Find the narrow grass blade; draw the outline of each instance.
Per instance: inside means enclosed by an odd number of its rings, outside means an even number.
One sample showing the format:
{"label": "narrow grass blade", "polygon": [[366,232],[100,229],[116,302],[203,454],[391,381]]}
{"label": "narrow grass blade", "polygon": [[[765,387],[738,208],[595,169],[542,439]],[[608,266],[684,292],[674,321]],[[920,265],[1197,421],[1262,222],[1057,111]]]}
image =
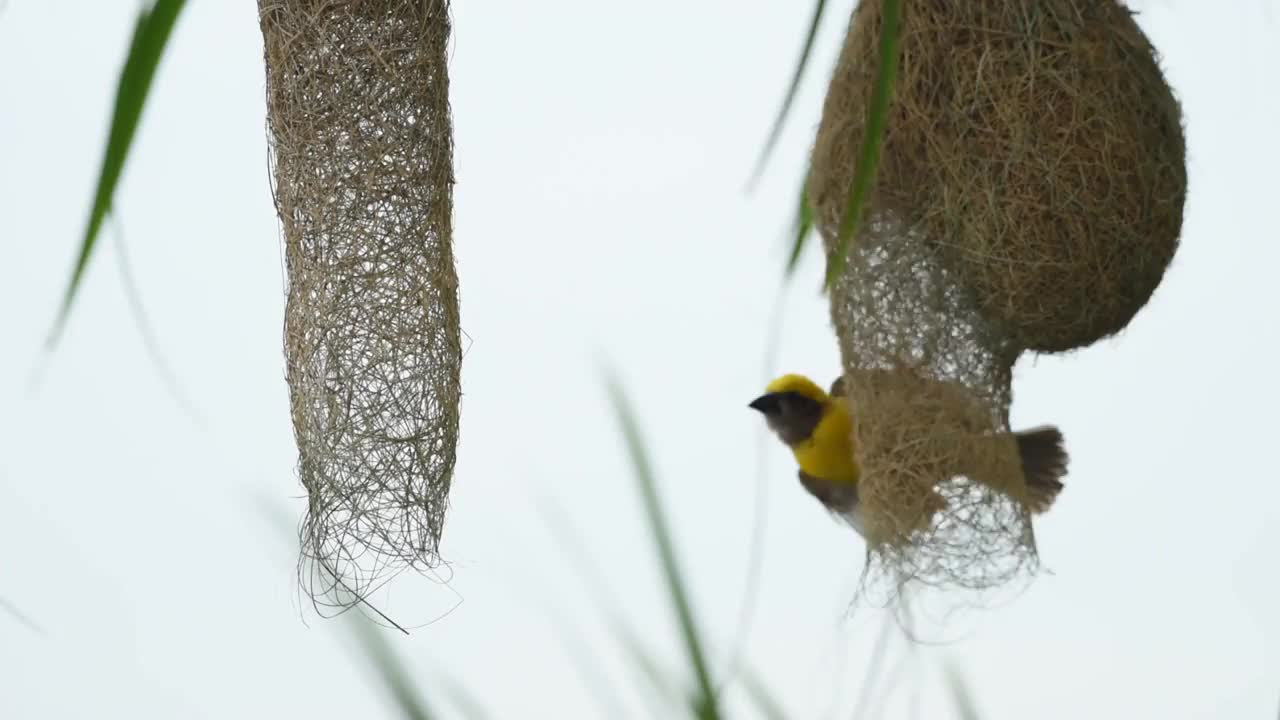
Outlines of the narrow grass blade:
{"label": "narrow grass blade", "polygon": [[166,361],[142,300],[138,284],[133,274],[127,246],[118,214],[113,214],[111,231],[116,243],[117,264],[123,289],[145,348],[152,361],[163,384],[180,407],[198,427],[204,428],[204,420],[178,379]]}
{"label": "narrow grass blade", "polygon": [[21,611],[20,612],[19,608],[4,597],[0,597],[0,610],[4,610],[7,613],[20,624],[24,626],[29,630],[41,636],[47,636],[46,630],[37,623]]}
{"label": "narrow grass blade", "polygon": [[624,651],[641,676],[650,687],[650,693],[646,696],[651,702],[664,705],[659,716],[667,715],[670,706],[683,702],[682,694],[667,673],[634,634],[624,627],[616,627],[615,632]]}
{"label": "narrow grass blade", "polygon": [[[753,484],[751,533],[747,545],[748,562],[741,596],[742,600],[723,671],[718,679],[720,693],[734,682],[752,630],[759,598],[759,588],[764,567],[764,540],[767,529],[770,482],[766,453],[771,449],[769,431],[764,422],[756,425],[755,462],[756,473]],[[762,373],[762,383],[773,376],[785,312],[785,288],[788,281],[784,278],[778,289],[767,327]]]}
{"label": "narrow grass blade", "polygon": [[948,662],[945,667],[948,685],[958,712],[963,720],[979,720],[980,716],[976,708],[975,702],[967,684],[955,663]]}
{"label": "narrow grass blade", "polygon": [[762,716],[768,720],[787,720],[788,716],[776,698],[771,692],[761,677],[753,669],[745,668],[742,676],[745,689]]}
{"label": "narrow grass blade", "polygon": [[[552,497],[544,496],[536,505],[545,524],[560,548],[560,556],[568,558],[580,581],[594,600],[597,610],[619,638],[632,637],[627,620],[618,609],[626,605],[618,601],[600,569],[584,549],[589,547],[568,513]],[[575,626],[548,604],[547,609],[560,629],[559,634],[579,673],[582,677],[584,686],[592,693],[603,712],[603,717],[620,718],[625,716],[617,689],[604,672],[590,645],[577,633]]]}
{"label": "narrow grass blade", "polygon": [[157,0],[139,12],[129,50],[119,78],[110,128],[99,177],[81,246],[75,262],[53,327],[45,345],[50,349],[55,345],[63,329],[104,221],[111,208],[115,192],[142,113],[151,84],[175,23],[185,4],[185,0]]}
{"label": "narrow grass blade", "polygon": [[865,716],[865,720],[875,720],[883,716],[884,708],[903,677],[916,667],[914,663],[916,659],[915,654],[908,652],[897,660],[888,672],[882,689],[873,698]]}
{"label": "narrow grass blade", "polygon": [[874,696],[875,687],[887,659],[888,643],[894,624],[890,618],[886,617],[880,633],[877,638],[867,662],[866,673],[852,717],[863,718]]}
{"label": "narrow grass blade", "polygon": [[749,189],[754,186],[762,174],[770,156],[775,148],[792,106],[801,81],[812,53],[815,40],[825,10],[826,0],[815,0],[808,32],[790,84],[779,111],[748,184]]}
{"label": "narrow grass blade", "polygon": [[718,706],[702,645],[677,561],[648,456],[637,422],[621,386],[610,377],[608,388],[640,489],[645,510],[659,555],[668,592],[678,619],[687,655],[696,680],[697,693],[697,713],[700,718],[719,718]]}
{"label": "narrow grass blade", "polygon": [[572,517],[559,503],[549,496],[544,496],[537,502],[536,507],[546,527],[561,550],[560,556],[567,559],[582,583],[595,600],[598,608],[610,622],[622,619],[616,608],[624,606],[618,600],[600,567],[585,549],[591,546],[579,530]]}
{"label": "narrow grass blade", "polygon": [[447,675],[438,675],[439,682],[443,691],[448,697],[451,703],[463,717],[469,720],[490,720],[494,717],[484,706],[474,694],[459,682]]}
{"label": "narrow grass blade", "polygon": [[372,623],[356,619],[352,623],[354,631],[377,676],[391,696],[400,712],[400,716],[409,720],[430,720],[436,716],[430,710],[424,699],[420,696],[402,661]]}
{"label": "narrow grass blade", "polygon": [[882,23],[879,41],[879,66],[872,92],[863,141],[851,187],[849,201],[841,221],[835,251],[828,257],[825,287],[829,290],[843,269],[851,241],[855,234],[861,218],[862,206],[874,180],[886,129],[893,85],[897,70],[901,7],[899,0],[882,0]]}
{"label": "narrow grass blade", "polygon": [[812,208],[808,200],[807,189],[808,172],[802,178],[796,217],[793,225],[792,248],[785,269],[785,276],[788,278],[792,277],[797,266],[807,241],[813,229],[814,219]]}
{"label": "narrow grass blade", "polygon": [[559,628],[558,636],[565,652],[570,657],[586,691],[592,695],[601,712],[601,717],[616,718],[621,719],[629,716],[615,684],[604,670],[604,664],[588,642],[578,634],[573,623],[562,617],[557,615],[556,622]]}

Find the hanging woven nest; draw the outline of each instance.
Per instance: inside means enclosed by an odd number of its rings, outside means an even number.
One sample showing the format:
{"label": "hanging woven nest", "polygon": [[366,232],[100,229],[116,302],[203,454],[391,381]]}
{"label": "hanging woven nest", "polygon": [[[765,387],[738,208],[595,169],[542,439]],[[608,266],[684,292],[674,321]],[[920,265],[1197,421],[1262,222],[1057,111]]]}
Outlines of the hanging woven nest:
{"label": "hanging woven nest", "polygon": [[[1082,347],[1122,330],[1153,293],[1174,254],[1181,228],[1186,179],[1180,109],[1158,67],[1155,52],[1126,9],[1113,0],[902,0],[898,67],[879,166],[844,268],[831,293],[832,318],[840,340],[848,396],[857,416],[855,439],[862,476],[860,494],[867,516],[878,519],[870,546],[879,565],[927,584],[982,588],[1002,584],[1036,564],[1026,487],[1008,421],[1011,369],[1023,351],[1056,352]],[[877,70],[882,2],[865,0],[856,9],[828,92],[812,158],[808,195],[830,254],[848,201]]]}
{"label": "hanging woven nest", "polygon": [[285,324],[285,352],[300,475],[310,501],[302,530],[301,582],[316,603],[347,607],[402,569],[435,567],[455,458],[459,413],[461,349],[457,281],[452,246],[452,139],[446,55],[450,24],[445,0],[258,0],[265,47],[268,120],[273,161],[275,203],[283,227],[288,290]]}

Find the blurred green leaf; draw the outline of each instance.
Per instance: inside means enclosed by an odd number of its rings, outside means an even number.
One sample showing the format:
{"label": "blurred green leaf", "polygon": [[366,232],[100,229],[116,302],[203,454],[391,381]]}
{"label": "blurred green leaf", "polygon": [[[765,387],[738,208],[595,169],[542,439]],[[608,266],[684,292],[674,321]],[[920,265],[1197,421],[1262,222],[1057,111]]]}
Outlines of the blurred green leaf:
{"label": "blurred green leaf", "polygon": [[809,28],[791,81],[779,111],[749,182],[749,187],[754,185],[759,179],[778,141],[788,115],[790,111],[811,55],[815,40],[825,10],[826,0],[815,0]]}
{"label": "blurred green leaf", "polygon": [[39,635],[43,636],[47,635],[46,631],[37,623],[19,609],[19,608],[4,597],[0,597],[0,610],[4,611],[8,614],[16,621],[24,626],[29,630]]}
{"label": "blurred green leaf", "polygon": [[864,717],[868,720],[872,720],[883,716],[884,708],[903,677],[915,669],[916,656],[913,649],[908,648],[909,652],[900,657],[891,667],[880,691],[876,693],[870,704]]}
{"label": "blurred green leaf", "polygon": [[874,180],[886,128],[893,86],[897,70],[900,22],[900,0],[882,0],[882,23],[879,41],[879,65],[872,92],[863,141],[851,187],[849,201],[841,221],[835,251],[828,259],[825,285],[829,290],[842,271],[851,241],[857,230],[864,201]]}
{"label": "blurred green leaf", "polygon": [[866,672],[855,708],[853,717],[864,718],[874,695],[874,689],[887,659],[888,643],[894,624],[891,619],[886,618],[866,664]]}
{"label": "blurred green leaf", "polygon": [[104,221],[112,206],[115,192],[129,151],[157,68],[177,19],[185,5],[185,0],[158,0],[140,10],[127,56],[119,77],[112,118],[99,177],[85,231],[56,320],[47,341],[47,347],[53,348],[63,329]]}
{"label": "blurred green leaf", "polygon": [[447,675],[440,674],[438,678],[440,684],[453,705],[463,717],[469,720],[488,720],[493,717],[474,694],[459,682]]}
{"label": "blurred green leaf", "polygon": [[792,247],[785,270],[785,274],[788,278],[792,276],[798,264],[806,242],[813,229],[814,219],[812,208],[808,200],[807,189],[807,184],[808,172],[802,177],[796,216],[793,227]]}
{"label": "blurred green leaf", "polygon": [[963,720],[979,720],[980,716],[968,685],[958,667],[953,662],[948,662],[945,667],[947,682],[957,709]]}
{"label": "blurred green leaf", "polygon": [[192,420],[196,425],[203,428],[204,422],[199,412],[165,359],[154,331],[152,327],[140,294],[139,285],[134,277],[123,230],[118,215],[112,215],[110,219],[112,225],[111,234],[115,241],[117,265],[125,295],[145,348],[163,384],[181,408]]}
{"label": "blurred green leaf", "polygon": [[588,642],[579,635],[574,624],[561,616],[556,616],[556,623],[559,629],[557,634],[563,648],[573,663],[581,678],[583,686],[593,697],[601,712],[601,717],[621,718],[627,716],[615,684],[605,671],[603,662]]}
{"label": "blurred green leaf", "polygon": [[[561,556],[569,559],[580,580],[593,598],[598,611],[620,639],[632,637],[627,620],[617,608],[625,606],[618,602],[604,576],[585,549],[589,546],[578,532],[572,518],[553,498],[543,497],[537,505],[544,523],[551,532],[561,551]],[[589,644],[578,635],[574,625],[561,616],[558,611],[548,605],[547,609],[560,629],[559,634],[587,688],[594,696],[604,712],[603,717],[623,717],[622,706],[615,686],[603,672],[602,666]]]}
{"label": "blurred green leaf", "polygon": [[[651,691],[638,694],[648,704],[655,717],[669,716],[674,705],[683,706],[687,701],[683,693],[635,634],[626,618],[618,609],[625,606],[615,595],[598,566],[584,549],[589,546],[578,532],[571,516],[549,498],[543,500],[539,506],[546,524],[560,546],[564,557],[568,558],[591,595],[595,598],[595,603],[632,666]],[[601,700],[607,700],[610,706],[619,707],[615,700],[616,694],[610,692]],[[592,666],[582,667],[584,678],[595,672]],[[604,715],[608,717],[619,717],[620,713],[616,711]]]}
{"label": "blurred green leaf", "polygon": [[761,716],[769,720],[787,720],[787,715],[781,705],[768,689],[765,683],[753,669],[745,668],[742,677],[748,694],[760,712]]}
{"label": "blurred green leaf", "polygon": [[680,691],[667,673],[640,640],[625,626],[614,627],[615,633],[631,663],[649,685],[652,692],[652,698],[668,705],[684,702]]}
{"label": "blurred green leaf", "polygon": [[[737,620],[722,672],[718,679],[720,692],[737,680],[737,675],[755,618],[759,595],[759,585],[764,563],[763,549],[768,514],[769,476],[767,453],[772,447],[768,426],[761,422],[756,426],[755,455],[755,473],[752,509],[751,531],[746,548],[747,565]],[[762,380],[772,377],[777,355],[781,331],[785,314],[785,288],[788,281],[784,278],[778,289],[768,325],[763,363]]]}
{"label": "blurred green leaf", "polygon": [[429,720],[435,716],[430,710],[424,699],[420,696],[401,659],[381,635],[377,626],[356,616],[351,623],[356,636],[371,663],[376,675],[390,694],[402,717],[412,720]]}
{"label": "blurred green leaf", "polygon": [[590,545],[579,531],[572,517],[560,504],[550,497],[543,497],[537,503],[537,508],[545,525],[562,551],[561,557],[567,558],[582,583],[593,596],[599,609],[611,622],[623,620],[617,609],[622,606],[607,581],[602,570],[586,550]]}
{"label": "blurred green leaf", "polygon": [[608,387],[641,493],[645,511],[659,555],[666,585],[678,619],[687,655],[697,683],[696,715],[701,718],[719,718],[718,704],[702,645],[677,561],[649,459],[637,422],[621,386],[610,376]]}

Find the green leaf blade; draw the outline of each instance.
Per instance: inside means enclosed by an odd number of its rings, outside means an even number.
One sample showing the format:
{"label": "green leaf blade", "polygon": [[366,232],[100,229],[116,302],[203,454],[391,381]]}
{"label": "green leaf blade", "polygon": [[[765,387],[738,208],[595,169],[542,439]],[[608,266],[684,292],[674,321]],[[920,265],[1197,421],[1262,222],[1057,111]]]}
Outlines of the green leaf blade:
{"label": "green leaf blade", "polygon": [[835,250],[828,258],[825,286],[829,291],[843,270],[850,245],[860,222],[863,203],[874,181],[886,130],[893,87],[897,71],[901,9],[899,0],[882,0],[882,23],[879,41],[879,64],[867,117],[866,127],[847,206],[841,220]]}
{"label": "green leaf blade", "polygon": [[952,698],[958,713],[963,720],[981,720],[975,701],[968,685],[958,667],[953,663],[948,663],[945,668],[948,688],[951,692]]}
{"label": "green leaf blade", "polygon": [[628,400],[620,385],[610,377],[608,385],[609,392],[641,493],[644,508],[658,553],[669,596],[677,616],[687,655],[696,680],[697,694],[694,703],[695,716],[707,720],[713,720],[720,717],[716,692],[711,680],[708,665],[683,579],[678,564],[647,451],[637,422]]}
{"label": "green leaf blade", "polygon": [[808,238],[813,230],[814,220],[813,210],[808,200],[807,187],[807,173],[802,179],[796,218],[793,224],[792,246],[785,269],[785,277],[789,279],[793,276],[798,265]]}
{"label": "green leaf blade", "polygon": [[157,0],[151,6],[140,11],[125,61],[120,74],[107,140],[98,180],[85,230],[58,313],[46,344],[47,349],[55,346],[65,325],[106,217],[112,206],[115,193],[143,111],[155,73],[180,13],[185,6],[185,0]]}
{"label": "green leaf blade", "polygon": [[400,712],[400,716],[408,720],[432,720],[435,716],[425,701],[419,694],[414,683],[410,678],[403,662],[373,624],[356,619],[353,624],[357,638],[371,662],[374,670]]}
{"label": "green leaf blade", "polygon": [[772,693],[764,682],[755,671],[748,669],[744,676],[746,690],[757,709],[766,720],[787,720],[788,716],[781,704]]}
{"label": "green leaf blade", "polygon": [[813,11],[803,47],[787,91],[748,184],[749,189],[758,182],[779,139],[787,117],[790,113],[802,79],[810,59],[818,30],[825,12],[826,0],[815,0]]}

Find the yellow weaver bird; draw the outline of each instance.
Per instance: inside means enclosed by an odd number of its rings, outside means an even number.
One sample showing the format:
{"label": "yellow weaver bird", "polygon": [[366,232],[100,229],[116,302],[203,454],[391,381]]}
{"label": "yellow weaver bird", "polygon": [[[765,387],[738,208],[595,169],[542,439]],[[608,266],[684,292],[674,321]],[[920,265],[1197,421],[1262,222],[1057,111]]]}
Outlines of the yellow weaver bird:
{"label": "yellow weaver bird", "polygon": [[[748,406],[762,413],[769,427],[792,452],[799,467],[798,474],[801,485],[832,513],[844,520],[865,537],[865,519],[861,513],[858,500],[859,469],[854,459],[852,416],[843,389],[843,377],[834,380],[829,393],[803,375],[787,374],[769,383],[764,394],[751,402]],[[1039,514],[1047,510],[1063,487],[1061,479],[1065,474],[1068,460],[1060,431],[1054,426],[1042,426],[1015,433],[1028,493],[1028,509]]]}

